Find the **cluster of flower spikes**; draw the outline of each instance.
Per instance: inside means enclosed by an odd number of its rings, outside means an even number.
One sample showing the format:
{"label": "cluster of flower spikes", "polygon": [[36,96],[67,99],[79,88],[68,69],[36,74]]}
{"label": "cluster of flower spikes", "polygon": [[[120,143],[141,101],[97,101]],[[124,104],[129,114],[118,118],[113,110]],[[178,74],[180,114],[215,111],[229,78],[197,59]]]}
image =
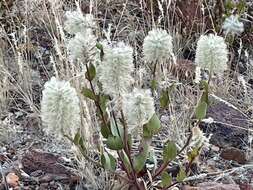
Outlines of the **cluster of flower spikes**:
{"label": "cluster of flower spikes", "polygon": [[64,24],[64,27],[65,31],[72,35],[74,35],[74,37],[69,39],[67,43],[67,47],[69,55],[70,60],[73,61],[77,60],[84,61],[88,58],[88,59],[93,55],[95,54],[96,41],[96,37],[93,33],[93,29],[96,27],[96,23],[95,23],[92,15],[90,14],[83,15],[79,7],[76,11],[67,11],[65,15],[66,16],[66,20]]}
{"label": "cluster of flower spikes", "polygon": [[[102,84],[103,89],[104,93],[111,95],[114,97],[119,96],[123,96],[122,107],[123,111],[126,117],[129,128],[129,132],[138,127],[142,126],[148,122],[151,118],[155,112],[154,104],[154,100],[149,90],[134,88],[133,92],[129,92],[130,90],[133,79],[131,75],[133,71],[133,51],[131,47],[126,45],[122,42],[115,45],[107,46],[105,48],[104,60],[98,69],[99,79]],[[164,30],[160,29],[152,29],[148,34],[144,40],[143,47],[144,60],[150,63],[158,61],[159,62],[169,59],[173,53],[172,37]]]}
{"label": "cluster of flower spikes", "polygon": [[[44,86],[43,94],[41,104],[41,116],[45,132],[49,133],[61,138],[64,134],[72,136],[77,132],[80,125],[80,110],[79,99],[75,88],[71,87],[70,82],[62,80],[52,77]],[[66,20],[64,24],[64,28],[67,33],[74,36],[68,40],[67,45],[70,60],[81,60],[85,57],[89,56],[89,54],[92,54],[92,50],[96,44],[96,37],[93,35],[92,30],[95,26],[95,22],[93,20],[93,16],[89,14],[83,15],[80,9],[77,9],[77,11],[70,11],[66,12]]]}

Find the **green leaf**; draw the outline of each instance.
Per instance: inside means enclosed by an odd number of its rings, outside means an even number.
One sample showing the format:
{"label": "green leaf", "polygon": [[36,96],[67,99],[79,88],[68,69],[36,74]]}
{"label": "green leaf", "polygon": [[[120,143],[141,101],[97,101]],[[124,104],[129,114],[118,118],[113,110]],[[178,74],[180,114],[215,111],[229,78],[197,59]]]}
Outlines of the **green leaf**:
{"label": "green leaf", "polygon": [[96,48],[100,50],[100,58],[102,61],[104,56],[104,52],[103,45],[101,43],[97,43],[96,46]]}
{"label": "green leaf", "polygon": [[167,142],[165,146],[164,145],[163,154],[163,162],[167,162],[175,159],[177,155],[177,148],[174,142]]}
{"label": "green leaf", "polygon": [[143,145],[143,149],[142,150],[138,155],[134,157],[134,168],[136,172],[140,172],[144,167],[147,159],[148,157],[148,145],[144,144],[146,145]]}
{"label": "green leaf", "polygon": [[119,122],[118,122],[116,127],[116,124],[113,122],[111,122],[110,128],[111,126],[111,132],[113,136],[121,137],[121,139],[124,135],[124,130],[122,124],[121,126]]}
{"label": "green leaf", "polygon": [[75,145],[78,145],[79,143],[79,139],[80,141],[81,136],[79,132],[77,132],[74,138],[74,141],[73,141]]}
{"label": "green leaf", "polygon": [[200,148],[197,147],[193,148],[188,154],[187,152],[188,160],[189,162],[193,161],[199,154],[199,149]]}
{"label": "green leaf", "polygon": [[85,76],[87,80],[91,81],[95,78],[96,74],[96,69],[94,65],[92,64],[90,64],[87,71],[86,70]]}
{"label": "green leaf", "polygon": [[157,89],[158,82],[157,81],[153,79],[151,82],[151,90],[154,91]]}
{"label": "green leaf", "polygon": [[105,95],[100,95],[99,98],[99,104],[104,114],[106,113],[106,105],[109,100],[109,97]]}
{"label": "green leaf", "polygon": [[169,93],[168,90],[163,90],[165,91],[162,91],[160,99],[160,104],[161,108],[165,108],[169,105],[170,101]]}
{"label": "green leaf", "polygon": [[160,123],[160,121],[157,115],[155,114],[154,114],[147,124],[146,123],[143,127],[143,134],[144,138],[151,138],[153,135],[158,133],[161,126]]}
{"label": "green leaf", "polygon": [[243,0],[241,2],[240,0],[238,4],[237,5],[237,11],[240,13],[238,14],[243,14],[247,9],[247,5],[245,1]]}
{"label": "green leaf", "polygon": [[100,43],[96,43],[96,47],[100,50],[103,50],[103,45]]}
{"label": "green leaf", "polygon": [[84,151],[85,153],[86,149],[84,142],[83,137],[80,137],[79,142],[79,146],[81,147],[82,151]]}
{"label": "green leaf", "polygon": [[116,165],[117,161],[116,160],[112,155],[107,153],[108,152],[104,152],[101,157],[101,162],[104,168],[105,169],[112,170],[110,171],[115,171],[116,169]]}
{"label": "green leaf", "polygon": [[105,169],[109,169],[110,167],[110,160],[109,156],[107,152],[104,152],[101,157],[101,163]]}
{"label": "green leaf", "polygon": [[96,96],[91,90],[87,88],[83,88],[82,93],[84,96],[92,100],[96,101]]}
{"label": "green leaf", "polygon": [[111,164],[111,170],[115,171],[116,170],[117,162],[117,161],[110,153],[109,156]]}
{"label": "green leaf", "polygon": [[109,149],[110,148],[112,150],[121,150],[123,147],[123,143],[120,137],[116,136],[114,136],[110,135],[107,140],[106,143]]}
{"label": "green leaf", "polygon": [[128,134],[128,144],[130,148],[131,149],[133,142],[132,143],[132,138],[131,134]]}
{"label": "green leaf", "polygon": [[108,138],[109,136],[110,134],[111,136],[110,128],[109,127],[111,126],[102,124],[101,127],[101,133],[104,138]]}
{"label": "green leaf", "polygon": [[205,103],[209,104],[209,99],[208,95],[209,91],[209,86],[207,81],[206,80],[202,80],[200,83],[201,88],[205,89],[204,90],[204,91],[201,97],[200,102],[207,102]]}
{"label": "green leaf", "polygon": [[181,167],[180,166],[180,170],[178,174],[177,175],[176,180],[179,182],[181,182],[187,177],[186,174],[185,170]]}
{"label": "green leaf", "polygon": [[165,171],[161,174],[162,182],[162,187],[167,187],[167,186],[171,185],[172,181],[172,177]]}
{"label": "green leaf", "polygon": [[198,106],[197,106],[195,111],[196,117],[198,120],[201,120],[205,118],[206,117],[207,107],[207,103],[205,102],[199,102]]}
{"label": "green leaf", "polygon": [[122,152],[123,161],[124,165],[125,166],[127,171],[130,173],[131,171],[131,165],[128,157],[124,150]]}

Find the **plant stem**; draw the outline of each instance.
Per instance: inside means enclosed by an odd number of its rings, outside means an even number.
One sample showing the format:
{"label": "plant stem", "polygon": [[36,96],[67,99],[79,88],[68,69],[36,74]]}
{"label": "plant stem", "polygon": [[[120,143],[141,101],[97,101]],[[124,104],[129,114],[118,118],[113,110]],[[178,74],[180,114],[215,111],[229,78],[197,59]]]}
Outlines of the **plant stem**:
{"label": "plant stem", "polygon": [[[156,70],[158,63],[158,61],[156,61],[154,67],[154,69],[152,73],[152,83],[156,83]],[[152,92],[152,96],[154,96],[154,94],[156,86],[152,86],[151,88]],[[152,68],[151,69],[152,71]]]}
{"label": "plant stem", "polygon": [[107,123],[103,113],[102,109],[100,105],[100,101],[99,96],[96,96],[95,91],[95,89],[93,85],[91,80],[90,79],[90,75],[88,66],[87,64],[85,65],[86,67],[88,77],[87,81],[88,80],[92,91],[96,98],[95,102],[94,100],[96,106],[98,109],[102,118],[102,120],[105,126],[106,126]]}
{"label": "plant stem", "polygon": [[138,189],[140,190],[143,189],[139,186],[138,179],[137,181],[138,177],[136,175],[136,171],[135,171],[133,163],[131,157],[131,147],[129,146],[128,139],[128,132],[127,123],[126,125],[124,114],[122,110],[121,111],[121,117],[123,122],[124,130],[124,148],[128,157],[128,159],[129,159],[132,170],[133,175],[135,183]]}
{"label": "plant stem", "polygon": [[[167,167],[171,161],[170,161],[163,163],[156,171],[154,175],[153,174],[152,179],[154,179],[162,173]],[[190,143],[192,137],[192,133],[191,132],[188,138],[186,143],[185,144],[177,154],[178,157],[187,147]]]}

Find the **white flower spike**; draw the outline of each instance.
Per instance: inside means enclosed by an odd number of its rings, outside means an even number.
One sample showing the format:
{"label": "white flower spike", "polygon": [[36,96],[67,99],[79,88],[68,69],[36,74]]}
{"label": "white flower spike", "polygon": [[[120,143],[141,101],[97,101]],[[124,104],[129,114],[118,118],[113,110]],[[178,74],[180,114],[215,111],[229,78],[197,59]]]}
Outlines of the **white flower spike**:
{"label": "white flower spike", "polygon": [[214,72],[218,74],[221,74],[227,69],[228,53],[227,47],[225,43],[224,38],[217,36],[213,34],[208,34],[210,35],[202,35],[198,41],[197,44],[196,54],[195,63],[200,67],[203,69],[206,69],[212,72]]}
{"label": "white flower spike", "polygon": [[43,94],[41,104],[41,116],[44,127],[45,133],[52,134],[57,137],[62,138],[62,131],[67,134],[73,137],[77,130],[80,126],[80,114],[79,99],[75,89],[71,86],[69,82],[65,81],[61,81],[53,77],[49,80],[51,81],[46,82],[45,87],[42,93]]}
{"label": "white flower spike", "polygon": [[83,15],[81,11],[81,10],[77,9],[79,10],[73,11],[67,11],[65,15],[66,16],[66,20],[64,23],[64,29],[70,34],[75,34],[79,32],[85,32],[88,30],[92,30],[90,29],[95,28],[96,24],[94,21],[93,16],[94,15],[89,14]]}
{"label": "white flower spike", "polygon": [[153,62],[153,63],[157,61],[160,63],[163,61],[167,60],[172,57],[173,53],[173,47],[172,38],[167,32],[167,31],[160,29],[154,29],[150,31],[149,31],[148,35],[145,37],[143,45],[144,60],[148,62]]}
{"label": "white flower spike", "polygon": [[231,34],[235,35],[233,34],[239,35],[244,31],[244,27],[243,23],[239,21],[239,16],[237,15],[232,15],[228,17],[227,17],[224,22],[222,28],[225,32],[227,34],[231,33]]}
{"label": "white flower spike", "polygon": [[97,71],[98,73],[99,79],[102,84],[103,90],[105,94],[111,95],[115,97],[116,96],[123,95],[121,94],[127,93],[133,81],[133,79],[131,75],[134,69],[133,60],[133,51],[132,47],[126,45],[122,42],[119,43],[112,47],[107,46],[104,50],[104,60],[101,65],[100,64]]}
{"label": "white flower spike", "polygon": [[85,35],[79,32],[74,37],[69,40],[67,44],[67,48],[69,55],[70,60],[82,60],[85,58],[89,58],[96,52],[94,52],[96,44],[96,37],[90,32],[85,33]]}
{"label": "white flower spike", "polygon": [[139,89],[135,88],[132,92],[123,96],[123,104],[122,108],[128,124],[129,130],[128,132],[131,133],[133,129],[137,127],[141,127],[149,121],[154,114],[155,112],[154,101],[151,95],[151,91],[149,90]]}

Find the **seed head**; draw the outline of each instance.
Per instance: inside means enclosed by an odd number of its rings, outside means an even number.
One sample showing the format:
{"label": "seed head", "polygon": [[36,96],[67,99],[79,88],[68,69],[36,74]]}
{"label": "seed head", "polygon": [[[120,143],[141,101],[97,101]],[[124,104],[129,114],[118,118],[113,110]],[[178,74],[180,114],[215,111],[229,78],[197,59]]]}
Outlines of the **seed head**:
{"label": "seed head", "polygon": [[234,35],[234,34],[239,35],[244,31],[244,27],[243,23],[239,21],[239,16],[237,15],[232,15],[228,17],[227,17],[224,22],[222,27],[226,34],[230,33]]}
{"label": "seed head", "polygon": [[123,113],[124,113],[128,123],[129,131],[130,132],[137,127],[141,127],[149,121],[154,114],[155,113],[154,102],[153,98],[152,98],[150,90],[139,89],[135,88],[132,92],[123,96]]}
{"label": "seed head", "polygon": [[41,116],[44,127],[45,132],[52,134],[57,137],[62,137],[62,132],[69,135],[73,137],[77,130],[80,126],[80,114],[79,99],[75,89],[71,86],[69,82],[65,81],[60,81],[53,76],[49,81],[45,83],[45,87],[42,93],[43,94],[41,104]]}
{"label": "seed head", "polygon": [[67,11],[65,15],[66,16],[66,20],[64,23],[64,29],[70,34],[75,34],[79,32],[83,33],[86,32],[87,29],[90,29],[95,28],[96,25],[93,18],[93,15],[89,14],[83,15],[81,11],[79,9],[75,11]]}
{"label": "seed head", "polygon": [[145,37],[143,46],[144,60],[148,62],[154,62],[158,61],[159,62],[169,59],[173,53],[173,49],[172,38],[167,32],[167,31],[160,29],[154,29],[150,31],[149,31],[148,35]]}
{"label": "seed head", "polygon": [[101,65],[99,65],[98,69],[98,73],[99,79],[102,84],[103,89],[104,93],[109,95],[116,96],[121,95],[127,92],[128,92],[129,89],[133,80],[131,73],[132,73],[134,68],[133,61],[133,51],[132,47],[126,45],[122,42],[121,42],[114,45],[116,46],[111,47],[107,46],[104,50],[104,59]]}
{"label": "seed head", "polygon": [[223,73],[223,71],[227,69],[228,53],[227,47],[223,38],[219,36],[217,36],[213,34],[208,34],[210,35],[202,35],[198,41],[197,44],[196,56],[195,61],[197,65],[203,69],[206,69],[213,72],[219,73]]}

